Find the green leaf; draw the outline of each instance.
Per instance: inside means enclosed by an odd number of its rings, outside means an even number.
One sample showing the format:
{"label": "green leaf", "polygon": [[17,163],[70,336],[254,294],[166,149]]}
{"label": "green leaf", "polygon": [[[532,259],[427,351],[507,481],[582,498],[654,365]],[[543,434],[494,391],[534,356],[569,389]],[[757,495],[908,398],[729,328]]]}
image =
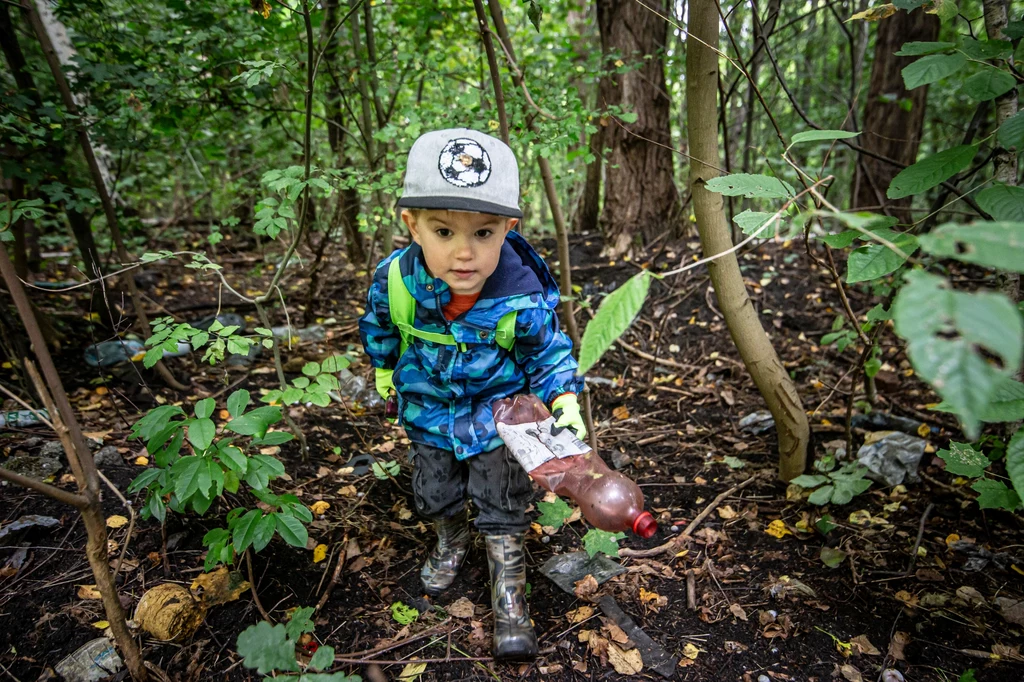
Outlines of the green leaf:
{"label": "green leaf", "polygon": [[263,446],[277,445],[294,440],[294,435],[286,431],[274,431],[272,432],[268,432],[265,436],[261,438],[259,444]]}
{"label": "green leaf", "polygon": [[560,528],[564,523],[573,513],[572,508],[562,498],[558,498],[552,502],[539,501],[536,506],[541,513],[536,522],[542,526],[548,526],[556,528]]}
{"label": "green leaf", "polygon": [[296,547],[305,548],[308,538],[308,533],[301,521],[294,517],[279,513],[276,515],[277,523],[277,531],[286,542],[291,545]]}
{"label": "green leaf", "polygon": [[819,506],[828,504],[831,500],[834,489],[834,485],[825,485],[813,491],[808,498],[808,502]]}
{"label": "green leaf", "polygon": [[978,222],[967,225],[954,223],[946,223],[934,229],[929,234],[921,236],[921,247],[936,256],[953,258],[965,262],[1002,270],[1024,273],[1024,222]]}
{"label": "green leaf", "polygon": [[384,461],[374,461],[371,466],[371,470],[378,480],[386,480],[392,477],[397,476],[400,470],[400,466],[398,462],[393,460],[388,460]]}
{"label": "green leaf", "polygon": [[292,641],[298,642],[304,633],[311,633],[315,630],[315,625],[311,619],[315,612],[314,607],[301,607],[294,611],[285,625],[286,633]]}
{"label": "green leaf", "polygon": [[842,233],[821,235],[820,239],[833,248],[845,248],[851,245],[855,238],[861,235],[855,230],[847,230]]}
{"label": "green leaf", "polygon": [[196,402],[194,409],[196,418],[201,419],[208,418],[212,414],[215,407],[215,400],[212,398],[207,398]]}
{"label": "green leaf", "polygon": [[[847,281],[852,284],[857,282],[873,280],[895,271],[906,261],[904,257],[883,244],[874,243],[856,249],[850,253],[847,264]],[[914,235],[907,233],[898,233],[887,230],[879,230],[877,234],[891,242],[905,254],[911,255],[918,249],[918,240]]]}
{"label": "green leaf", "polygon": [[164,405],[152,409],[132,426],[132,431],[133,437],[140,437],[147,442],[157,434],[163,431],[173,417],[184,415],[184,411],[178,406],[172,405]]}
{"label": "green leaf", "polygon": [[1006,467],[1008,475],[1016,492],[1020,497],[1024,497],[1024,427],[1021,427],[1013,436],[1007,445],[1006,452]]}
{"label": "green leaf", "polygon": [[623,112],[618,118],[625,123],[630,124],[635,123],[638,119],[638,114],[634,112]]}
{"label": "green leaf", "polygon": [[[919,376],[929,382],[960,418],[969,439],[976,439],[980,419],[1002,379],[1017,372],[1021,361],[1021,349],[1024,344],[1024,324],[1014,305],[1002,295],[989,292],[966,293],[951,290],[943,278],[921,271],[906,274],[906,282],[894,301],[892,311],[896,333],[908,342],[908,355]],[[981,349],[999,357],[1003,364],[1002,373],[988,362]]]}
{"label": "green leaf", "polygon": [[227,446],[220,449],[218,453],[218,458],[231,470],[239,474],[244,474],[247,469],[248,462],[247,458],[241,450],[234,446]]}
{"label": "green leaf", "polygon": [[252,545],[259,524],[263,516],[263,512],[257,508],[249,511],[235,522],[232,532],[232,542],[237,553],[240,554]]}
{"label": "green leaf", "polygon": [[302,368],[302,373],[309,377],[313,377],[319,374],[321,370],[319,363],[315,362],[307,362]]}
{"label": "green leaf", "polygon": [[738,173],[712,178],[706,182],[706,189],[727,196],[744,196],[748,198],[788,198],[794,196],[795,192],[792,186],[784,181],[774,177],[762,175]]}
{"label": "green leaf", "polygon": [[831,140],[846,139],[858,136],[860,132],[855,132],[840,130],[810,130],[793,135],[791,141],[791,146],[807,142]]}
{"label": "green leaf", "polygon": [[940,450],[936,455],[945,462],[947,471],[955,475],[971,478],[978,478],[982,476],[985,470],[990,464],[989,459],[970,445],[964,443],[950,442],[949,449]]}
{"label": "green leaf", "polygon": [[323,645],[319,647],[310,660],[308,666],[315,670],[324,670],[333,667],[335,655],[334,647]]}
{"label": "green leaf", "polygon": [[874,322],[887,321],[892,319],[891,312],[885,310],[883,304],[878,304],[867,312],[866,318],[868,322]]}
{"label": "green leaf", "polygon": [[947,42],[909,42],[902,45],[900,50],[894,53],[897,56],[919,56],[932,54],[949,50],[956,47],[955,43]]}
{"label": "green leaf", "polygon": [[404,604],[400,601],[392,602],[391,608],[392,618],[400,625],[408,625],[416,621],[420,615],[418,610]]}
{"label": "green leaf", "polygon": [[938,81],[959,71],[967,62],[967,57],[960,53],[945,55],[932,55],[923,57],[915,61],[903,69],[901,73],[906,87],[909,90]]}
{"label": "green leaf", "polygon": [[839,549],[825,546],[820,549],[819,558],[824,564],[830,568],[836,568],[841,565],[848,555],[847,553]]}
{"label": "green leaf", "polygon": [[258,553],[267,546],[272,538],[277,525],[276,520],[277,514],[265,514],[258,522],[252,537],[252,547],[254,551]]}
{"label": "green leaf", "polygon": [[1016,86],[1016,78],[1008,72],[990,66],[966,79],[961,86],[961,93],[977,101],[986,101],[994,99],[1008,92]]}
{"label": "green leaf", "polygon": [[268,674],[274,671],[298,671],[299,667],[295,657],[295,642],[288,639],[284,625],[279,624],[272,626],[265,621],[261,622],[242,631],[237,638],[236,651],[243,656],[243,663],[247,668],[256,669],[259,674]]}
{"label": "green leaf", "polygon": [[758,233],[763,238],[769,238],[773,236],[777,224],[781,221],[770,220],[775,217],[775,213],[763,212],[755,212],[746,210],[732,218],[739,225],[744,234],[750,236]]}
{"label": "green leaf", "polygon": [[216,428],[213,422],[208,418],[200,418],[192,422],[188,427],[188,437],[197,453],[204,451],[209,448],[215,435]]}
{"label": "green leaf", "polygon": [[821,475],[813,475],[805,474],[795,478],[790,481],[791,484],[794,484],[806,489],[815,488],[825,483],[829,480],[828,477]]}
{"label": "green leaf", "polygon": [[746,462],[734,456],[728,455],[723,456],[723,461],[730,469],[741,469],[746,467]]}
{"label": "green leaf", "polygon": [[198,456],[185,456],[178,460],[171,468],[171,472],[174,479],[174,492],[179,501],[183,503],[192,497],[200,488],[201,483],[205,482],[205,490],[209,489],[208,472],[205,459]]}
{"label": "green leaf", "polygon": [[228,398],[227,403],[227,408],[231,417],[237,417],[244,412],[250,401],[250,394],[248,390],[240,389],[231,394]]}
{"label": "green leaf", "polygon": [[321,367],[321,372],[335,374],[348,367],[351,363],[347,357],[342,355],[333,355],[324,360]]}
{"label": "green leaf", "polygon": [[305,393],[301,388],[294,387],[290,387],[283,391],[280,401],[286,405],[291,405],[301,401]]}
{"label": "green leaf", "polygon": [[835,523],[833,523],[832,517],[826,514],[815,522],[815,527],[821,534],[826,536],[833,530],[838,527]]}
{"label": "green leaf", "polygon": [[978,193],[976,198],[979,205],[997,221],[1017,222],[1024,223],[1024,187],[1012,186],[997,184]]}
{"label": "green leaf", "polygon": [[1021,499],[1016,492],[1001,482],[990,479],[981,479],[971,486],[973,490],[979,493],[978,504],[981,509],[1002,509],[1010,511],[1016,510],[1021,505]]}
{"label": "green leaf", "polygon": [[1009,149],[1015,148],[1018,151],[1024,151],[1024,109],[1002,123],[998,131],[997,138],[1000,144]]}
{"label": "green leaf", "polygon": [[978,682],[975,676],[975,669],[968,669],[961,674],[957,682]]}
{"label": "green leaf", "polygon": [[897,8],[909,12],[923,5],[928,0],[894,0],[893,5]]}
{"label": "green leaf", "polygon": [[330,397],[325,393],[307,393],[307,398],[311,403],[320,407],[326,407],[330,406]]}
{"label": "green leaf", "polygon": [[163,469],[155,468],[151,468],[145,470],[137,477],[132,481],[127,490],[128,494],[138,492],[146,488],[164,473]]}
{"label": "green leaf", "polygon": [[887,191],[887,198],[892,199],[899,199],[926,191],[951,178],[969,165],[978,151],[977,145],[959,145],[927,157],[904,169],[894,177]]}
{"label": "green leaf", "polygon": [[157,346],[148,350],[143,357],[143,366],[150,370],[153,367],[162,359],[164,351],[161,346]]}
{"label": "green leaf", "polygon": [[282,416],[280,407],[274,406],[265,406],[254,409],[246,414],[234,418],[224,426],[228,430],[243,435],[264,435],[269,426],[281,420]]}
{"label": "green leaf", "polygon": [[971,38],[963,38],[961,42],[960,48],[969,58],[981,61],[996,59],[1003,59],[1008,57],[1013,53],[1013,48],[1011,42],[1000,40],[978,40]]}
{"label": "green leaf", "polygon": [[649,291],[651,276],[648,271],[644,270],[632,277],[605,298],[595,316],[585,328],[579,351],[579,367],[576,373],[581,376],[594,366],[611,345],[625,332],[641,309]]}
{"label": "green leaf", "polygon": [[592,528],[584,535],[583,540],[585,550],[592,559],[597,553],[602,553],[612,557],[618,557],[618,541],[625,537],[624,533],[614,533]]}

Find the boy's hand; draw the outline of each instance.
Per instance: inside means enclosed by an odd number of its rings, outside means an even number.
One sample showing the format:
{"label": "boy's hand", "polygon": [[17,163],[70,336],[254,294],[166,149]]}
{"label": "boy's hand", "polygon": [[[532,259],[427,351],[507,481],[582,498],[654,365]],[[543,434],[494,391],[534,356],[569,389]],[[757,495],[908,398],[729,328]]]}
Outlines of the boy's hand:
{"label": "boy's hand", "polygon": [[393,370],[389,369],[375,368],[375,383],[377,391],[383,400],[387,401],[389,397],[395,389],[393,381]]}
{"label": "boy's hand", "polygon": [[556,419],[555,427],[568,427],[572,429],[580,440],[584,440],[587,434],[585,423],[580,411],[577,396],[572,393],[567,393],[556,398],[552,404],[553,415]]}

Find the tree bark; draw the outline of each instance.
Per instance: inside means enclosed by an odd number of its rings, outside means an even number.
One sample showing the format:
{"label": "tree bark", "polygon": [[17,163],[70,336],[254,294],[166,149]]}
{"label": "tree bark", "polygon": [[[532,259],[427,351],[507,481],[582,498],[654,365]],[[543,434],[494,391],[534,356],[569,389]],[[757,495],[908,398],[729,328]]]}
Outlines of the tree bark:
{"label": "tree bark", "polygon": [[[1003,32],[1008,22],[1007,0],[983,0],[984,16],[987,35],[990,40],[1008,40]],[[999,147],[994,157],[994,180],[1009,186],[1017,186],[1018,165],[1016,152]],[[1016,86],[995,100],[996,110],[996,128],[1018,112],[1018,92]],[[1020,274],[1005,272],[999,275],[1000,290],[1015,302],[1020,301]],[[1013,58],[1011,54],[1008,62],[1013,66]]]}
{"label": "tree bark", "polygon": [[[606,122],[597,121],[597,130],[591,134],[588,143],[588,151],[594,158],[586,167],[586,172],[583,190],[579,198],[572,220],[572,231],[576,234],[587,231],[597,231],[600,212],[600,200],[601,178],[603,168],[604,140],[604,134]],[[597,109],[601,106],[598,101]]]}
{"label": "tree bark", "polygon": [[[914,41],[930,42],[937,39],[940,22],[937,17],[919,9],[911,12],[899,11],[894,15],[879,22],[875,41],[874,58],[864,113],[861,143],[866,149],[907,165],[916,162],[925,116],[928,85],[907,91],[900,71],[918,57],[898,57],[894,55],[904,43]],[[913,221],[909,209],[912,199],[888,200],[886,190],[900,168],[862,154],[858,161],[853,183],[851,208],[881,210],[907,225]]]}
{"label": "tree bark", "polygon": [[[731,252],[709,263],[709,272],[722,313],[738,351],[774,418],[778,437],[780,478],[787,481],[803,473],[806,466],[809,432],[808,422],[798,394],[764,330],[747,294],[735,254]],[[719,17],[716,2],[690,3],[689,36],[686,59],[686,94],[687,98],[689,146],[692,157],[690,172],[691,191],[704,257],[711,257],[730,250],[732,243],[724,213],[722,195],[708,191],[704,183],[718,175],[719,153],[717,129],[718,57],[711,47],[718,48]]]}
{"label": "tree bark", "polygon": [[[652,3],[649,9],[638,0],[597,0],[597,14],[602,46],[606,59],[611,61],[616,53],[624,63],[637,67],[625,73],[613,73],[602,79],[599,89],[602,107],[619,106],[638,117],[634,124],[612,121],[605,128],[604,146],[610,150],[606,172],[604,208],[601,218],[606,254],[615,257],[628,253],[636,246],[642,246],[667,231],[676,236],[682,227],[679,195],[674,182],[672,145],[669,118],[671,102],[666,87],[663,56],[668,25],[658,14],[667,15],[663,0],[642,0]],[[606,67],[615,68],[614,63],[606,63]]]}

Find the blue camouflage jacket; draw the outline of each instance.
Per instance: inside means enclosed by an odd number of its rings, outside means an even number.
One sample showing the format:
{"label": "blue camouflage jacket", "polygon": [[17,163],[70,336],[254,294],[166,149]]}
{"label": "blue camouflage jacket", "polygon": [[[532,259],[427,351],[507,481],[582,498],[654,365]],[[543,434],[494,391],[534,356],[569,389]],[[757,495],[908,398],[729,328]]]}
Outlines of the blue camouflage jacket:
{"label": "blue camouflage jacket", "polygon": [[[459,460],[502,446],[492,415],[493,401],[530,390],[548,405],[561,394],[582,390],[570,338],[560,329],[555,309],[560,300],[558,286],[543,260],[517,232],[510,232],[504,242],[496,271],[488,278],[474,307],[449,323],[441,310],[452,298],[447,284],[427,274],[420,247],[416,244],[395,252],[378,265],[368,294],[366,311],[358,323],[363,344],[375,368],[395,369],[393,379],[398,395],[399,418],[411,441],[453,451]],[[389,264],[398,257],[404,282],[416,301],[415,328],[452,335],[465,349],[415,338],[400,358],[400,334],[390,318],[387,289]],[[515,343],[509,352],[494,342],[495,327],[502,315],[517,310]]]}

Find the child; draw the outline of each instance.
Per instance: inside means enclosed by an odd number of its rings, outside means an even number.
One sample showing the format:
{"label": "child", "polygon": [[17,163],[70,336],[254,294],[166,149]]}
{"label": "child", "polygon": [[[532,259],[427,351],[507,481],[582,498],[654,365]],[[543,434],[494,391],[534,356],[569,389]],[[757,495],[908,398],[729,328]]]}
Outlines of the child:
{"label": "child", "polygon": [[496,431],[492,413],[493,401],[530,390],[560,415],[557,425],[572,428],[582,439],[586,433],[576,394],[582,389],[569,337],[560,330],[555,310],[560,292],[544,262],[519,233],[511,232],[520,219],[518,164],[509,146],[490,136],[466,128],[429,132],[417,139],[409,153],[402,199],[397,202],[414,244],[390,255],[377,267],[360,327],[362,341],[376,371],[377,387],[383,398],[397,392],[400,421],[411,440],[412,482],[417,512],[433,521],[439,538],[420,573],[425,591],[436,596],[452,584],[470,546],[465,499],[471,497],[477,509],[476,528],[485,536],[495,620],[494,657],[501,659],[535,657],[538,648],[525,597],[524,534],[529,525],[525,513],[532,491],[530,478],[505,448]]}

